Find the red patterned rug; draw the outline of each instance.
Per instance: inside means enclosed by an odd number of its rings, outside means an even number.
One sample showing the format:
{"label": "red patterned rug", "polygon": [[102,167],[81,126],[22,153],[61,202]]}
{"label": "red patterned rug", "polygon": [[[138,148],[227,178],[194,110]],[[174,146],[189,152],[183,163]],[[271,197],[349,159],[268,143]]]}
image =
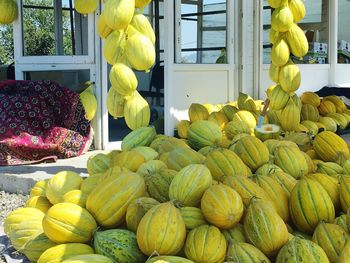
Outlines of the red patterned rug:
{"label": "red patterned rug", "polygon": [[90,136],[91,130],[90,122],[85,117],[85,112],[83,107],[79,100],[79,94],[76,93],[51,81],[19,81],[9,80],[0,82],[0,166],[9,165],[17,165],[35,163],[46,161],[56,161],[57,158],[68,158],[81,155],[91,144]]}

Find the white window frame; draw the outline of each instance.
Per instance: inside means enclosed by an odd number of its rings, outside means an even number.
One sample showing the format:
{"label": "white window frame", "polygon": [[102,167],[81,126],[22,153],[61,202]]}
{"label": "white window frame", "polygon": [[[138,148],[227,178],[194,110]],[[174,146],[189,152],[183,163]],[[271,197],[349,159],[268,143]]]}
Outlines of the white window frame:
{"label": "white window frame", "polygon": [[101,56],[100,40],[95,30],[97,27],[97,20],[99,11],[88,15],[88,27],[89,31],[88,36],[88,55],[78,55],[68,56],[64,55],[60,56],[24,56],[23,53],[24,41],[23,37],[22,16],[22,0],[16,0],[19,7],[18,19],[13,23],[14,41],[14,55],[16,80],[23,80],[25,72],[32,71],[54,71],[77,70],[90,70],[90,80],[95,82],[96,84],[95,94],[99,105],[96,115],[92,122],[92,126],[94,131],[94,146],[97,150],[103,148],[101,137],[102,129],[101,123],[102,107],[103,103],[102,103],[101,80],[100,74]]}

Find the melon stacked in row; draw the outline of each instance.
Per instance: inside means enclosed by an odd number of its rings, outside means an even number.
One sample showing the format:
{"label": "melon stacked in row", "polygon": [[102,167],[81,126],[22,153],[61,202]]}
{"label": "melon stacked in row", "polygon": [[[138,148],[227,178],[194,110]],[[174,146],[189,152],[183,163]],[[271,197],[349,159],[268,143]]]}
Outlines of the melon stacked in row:
{"label": "melon stacked in row", "polygon": [[[238,134],[230,148],[220,147],[222,132],[217,124],[203,120],[192,123],[188,131],[188,141],[163,135],[156,135],[154,127],[146,127],[135,130],[124,138],[121,151],[113,151],[108,154],[97,154],[89,159],[87,165],[89,177],[84,179],[72,172],[60,172],[47,181],[38,182],[33,188],[26,208],[15,210],[5,220],[4,228],[15,248],[24,253],[34,262],[92,262],[98,256],[102,262],[146,262],[155,262],[163,258],[167,262],[249,262],[286,262],[346,262],[349,253],[350,201],[349,149],[343,139],[329,131],[320,132],[315,138],[307,154],[301,151],[293,141],[268,139],[263,142],[254,136]],[[73,256],[78,257],[80,261],[74,261]]]}
{"label": "melon stacked in row", "polygon": [[149,20],[141,12],[151,1],[119,0],[117,1],[106,1],[104,8],[98,20],[97,29],[98,34],[104,41],[103,53],[106,60],[112,66],[109,76],[111,87],[108,92],[107,99],[107,108],[110,114],[115,118],[119,118],[124,117],[128,127],[133,130],[140,127],[148,126],[150,119],[150,109],[148,103],[137,91],[138,84],[138,80],[134,70],[139,71],[149,71],[155,62],[155,34]]}

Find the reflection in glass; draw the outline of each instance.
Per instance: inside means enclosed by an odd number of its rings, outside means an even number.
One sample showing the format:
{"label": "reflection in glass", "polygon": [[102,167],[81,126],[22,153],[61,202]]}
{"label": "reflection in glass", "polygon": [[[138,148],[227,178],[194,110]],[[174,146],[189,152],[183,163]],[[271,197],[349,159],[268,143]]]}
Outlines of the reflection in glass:
{"label": "reflection in glass", "polygon": [[338,63],[346,64],[350,64],[350,32],[349,28],[350,22],[350,2],[346,0],[338,0],[339,9],[338,18]]}
{"label": "reflection in glass", "polygon": [[175,41],[177,46],[177,52],[175,56],[176,60],[175,63],[194,63],[198,64],[221,63],[227,63],[227,58],[218,60],[223,53],[226,55],[227,39],[227,6],[226,1],[220,0],[190,1],[181,0],[181,27],[179,30],[175,29],[178,33],[176,37],[179,41]]}
{"label": "reflection in glass", "polygon": [[[304,2],[307,11],[304,19],[298,24],[306,34],[309,44],[309,51],[307,55],[302,58],[291,57],[294,63],[305,64],[327,64],[329,55],[328,49],[329,37],[329,0],[310,0]],[[271,19],[271,15],[273,11],[269,6],[267,0],[263,0],[263,64],[270,64],[270,55],[272,44],[271,46],[269,38]]]}
{"label": "reflection in glass", "polygon": [[23,29],[23,38],[24,48],[23,52],[24,56],[28,56],[77,55],[88,55],[88,21],[87,17],[74,12],[74,0],[23,0],[22,8],[23,14],[23,19],[22,23]]}
{"label": "reflection in glass", "polygon": [[74,91],[78,92],[82,92],[81,88],[86,86],[83,86],[84,83],[90,80],[90,71],[88,70],[63,70],[61,71],[31,71],[25,72],[25,79],[28,80],[49,80],[54,81],[63,86],[69,88]]}

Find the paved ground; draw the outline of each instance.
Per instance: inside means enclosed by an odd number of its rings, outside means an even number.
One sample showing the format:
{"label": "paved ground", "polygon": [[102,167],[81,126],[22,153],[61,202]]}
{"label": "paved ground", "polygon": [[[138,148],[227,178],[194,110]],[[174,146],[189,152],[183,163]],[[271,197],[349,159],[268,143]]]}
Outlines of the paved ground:
{"label": "paved ground", "polygon": [[8,166],[4,167],[0,166],[0,190],[4,190],[5,192],[16,193],[28,194],[31,188],[37,181],[49,178],[53,175],[60,171],[65,170],[71,170],[83,175],[87,173],[86,168],[86,163],[88,158],[92,155],[102,151],[91,151],[79,157],[61,160],[59,160],[55,163],[48,163],[32,165],[18,166]]}

